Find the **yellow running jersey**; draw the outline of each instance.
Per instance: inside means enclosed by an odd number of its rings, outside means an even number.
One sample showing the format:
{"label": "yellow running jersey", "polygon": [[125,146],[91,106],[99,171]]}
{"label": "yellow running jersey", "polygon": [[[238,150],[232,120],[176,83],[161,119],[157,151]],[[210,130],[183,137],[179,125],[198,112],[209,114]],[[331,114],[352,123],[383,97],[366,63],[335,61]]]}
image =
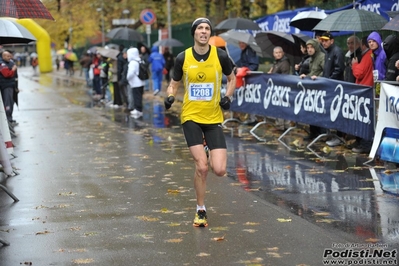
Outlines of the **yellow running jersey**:
{"label": "yellow running jersey", "polygon": [[211,51],[207,60],[199,63],[193,56],[192,47],[185,50],[185,57],[183,65],[183,75],[182,79],[185,91],[181,115],[181,123],[192,120],[197,123],[210,124],[222,123],[224,119],[222,110],[219,104],[221,96],[222,68],[218,56],[216,46],[210,46]]}

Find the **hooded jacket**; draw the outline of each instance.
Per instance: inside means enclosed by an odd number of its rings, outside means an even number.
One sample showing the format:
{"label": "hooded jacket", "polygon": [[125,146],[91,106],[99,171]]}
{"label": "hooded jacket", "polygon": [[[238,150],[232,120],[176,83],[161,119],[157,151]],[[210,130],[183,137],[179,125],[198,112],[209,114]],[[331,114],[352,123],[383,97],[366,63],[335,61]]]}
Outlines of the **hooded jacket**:
{"label": "hooded jacket", "polygon": [[151,71],[154,72],[162,72],[164,67],[165,67],[165,60],[162,54],[159,53],[159,47],[155,46],[151,48],[151,53],[148,60],[151,65]]}
{"label": "hooded jacket", "polygon": [[387,57],[386,64],[386,73],[385,80],[390,81],[396,81],[396,77],[399,75],[399,68],[398,70],[395,66],[395,62],[399,59],[399,38],[394,35],[390,35],[385,38],[383,45],[383,48],[385,52]]}
{"label": "hooded jacket", "polygon": [[383,48],[382,47],[382,42],[380,34],[377,32],[373,32],[368,36],[367,41],[372,40],[373,40],[378,44],[378,48],[375,50],[373,50],[374,60],[374,70],[378,70],[378,80],[383,80],[385,79],[386,71],[385,60],[386,62],[386,54]]}
{"label": "hooded jacket", "polygon": [[323,74],[324,65],[325,61],[325,55],[323,51],[321,51],[320,46],[318,41],[314,39],[311,39],[306,42],[306,45],[311,45],[315,48],[315,52],[314,54],[310,56],[309,67],[310,72],[306,75],[309,76],[322,76]]}
{"label": "hooded jacket", "polygon": [[144,86],[144,82],[138,78],[139,70],[139,63],[141,60],[138,49],[136,48],[131,48],[127,50],[128,69],[127,72],[127,80],[129,84],[132,88],[135,88]]}

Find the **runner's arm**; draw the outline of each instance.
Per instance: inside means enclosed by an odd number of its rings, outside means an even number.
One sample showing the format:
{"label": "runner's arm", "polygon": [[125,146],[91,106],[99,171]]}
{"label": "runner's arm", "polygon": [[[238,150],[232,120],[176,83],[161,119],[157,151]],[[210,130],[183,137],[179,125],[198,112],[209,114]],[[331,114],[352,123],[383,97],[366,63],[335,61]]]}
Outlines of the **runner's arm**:
{"label": "runner's arm", "polygon": [[175,65],[174,69],[173,76],[169,85],[167,89],[167,97],[171,96],[175,96],[177,92],[178,87],[183,75],[183,73],[182,69],[184,61],[185,55],[184,51],[183,50],[176,58]]}

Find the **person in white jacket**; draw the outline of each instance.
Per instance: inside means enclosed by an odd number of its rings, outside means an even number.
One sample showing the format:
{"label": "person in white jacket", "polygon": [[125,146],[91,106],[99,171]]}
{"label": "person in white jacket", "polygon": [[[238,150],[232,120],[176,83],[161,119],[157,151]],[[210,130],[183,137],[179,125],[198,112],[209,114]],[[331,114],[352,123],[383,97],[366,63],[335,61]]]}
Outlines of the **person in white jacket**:
{"label": "person in white jacket", "polygon": [[131,110],[131,115],[135,118],[141,117],[143,114],[143,104],[144,82],[138,77],[139,71],[139,63],[141,59],[139,55],[139,52],[137,48],[129,48],[127,51],[128,68],[127,72],[128,90],[128,109]]}

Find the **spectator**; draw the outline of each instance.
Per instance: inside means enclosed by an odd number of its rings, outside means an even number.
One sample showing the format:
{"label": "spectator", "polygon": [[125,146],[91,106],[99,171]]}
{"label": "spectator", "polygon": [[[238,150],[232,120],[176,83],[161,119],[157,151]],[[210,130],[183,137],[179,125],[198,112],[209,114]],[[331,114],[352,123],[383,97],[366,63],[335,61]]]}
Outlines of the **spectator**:
{"label": "spectator", "polygon": [[153,94],[156,95],[159,93],[162,88],[163,68],[164,70],[165,64],[165,60],[163,56],[159,53],[159,49],[157,46],[153,46],[151,50],[151,54],[149,58],[149,61],[151,65],[151,71],[153,86]]}
{"label": "spectator", "polygon": [[254,50],[247,44],[243,42],[239,42],[239,46],[241,50],[240,58],[238,62],[236,64],[238,68],[243,67],[247,67],[251,71],[257,71],[259,66],[259,58]]}
{"label": "spectator", "polygon": [[317,40],[313,39],[311,39],[306,42],[307,50],[310,59],[309,62],[309,73],[307,74],[302,74],[301,73],[300,78],[311,77],[309,78],[314,79],[323,75],[323,71],[325,62],[325,56],[324,52],[321,51],[320,46]]}
{"label": "spectator", "polygon": [[[240,58],[237,62],[236,66],[239,70],[239,68],[246,67],[251,71],[257,71],[259,66],[259,59],[256,53],[249,45],[244,42],[239,42],[239,48],[241,49]],[[243,124],[252,125],[256,124],[257,122],[256,115],[254,114],[250,114],[248,119],[243,122]]]}
{"label": "spectator", "polygon": [[0,89],[5,111],[7,120],[10,126],[13,122],[13,118],[12,118],[14,102],[13,97],[16,86],[17,72],[17,67],[12,58],[12,53],[7,50],[2,52],[0,60]]}
{"label": "spectator", "polygon": [[107,103],[112,101],[111,96],[109,90],[109,67],[109,58],[103,57],[102,56],[102,61],[100,66],[101,72],[100,70],[101,85],[102,91],[102,95],[101,99],[105,101]]}
{"label": "spectator", "polygon": [[[344,76],[345,64],[344,55],[341,49],[334,42],[333,35],[329,32],[324,32],[320,38],[322,45],[326,51],[325,63],[323,71],[323,77],[336,80],[344,80]],[[337,131],[336,133],[338,137],[334,137],[327,141],[326,140],[326,144],[331,147],[337,146],[342,144],[341,138],[344,136],[344,132]]]}
{"label": "spectator", "polygon": [[89,51],[87,51],[82,57],[79,62],[82,68],[83,73],[86,81],[86,85],[88,88],[92,87],[92,81],[89,76],[89,72],[91,63],[92,61],[91,52]]}
{"label": "spectator", "polygon": [[[365,85],[372,87],[374,86],[373,71],[373,65],[372,52],[369,48],[367,40],[367,36],[361,39],[361,49],[362,53],[360,62],[355,56],[352,60],[352,68],[353,74],[356,80],[356,84],[360,84]],[[357,137],[355,143],[351,146],[353,152],[358,153],[369,153],[372,145],[372,141],[367,140]]]}
{"label": "spectator", "polygon": [[294,69],[295,67],[295,74],[300,76],[300,75],[304,74],[307,75],[310,71],[309,66],[310,56],[307,51],[307,47],[306,43],[301,41],[300,46],[301,51],[303,55],[302,58],[301,62],[299,64],[295,64]]}
{"label": "spectator", "polygon": [[362,53],[360,46],[361,42],[359,38],[356,36],[352,35],[347,39],[347,43],[348,51],[345,56],[345,65],[344,80],[348,82],[355,83],[355,78],[352,71],[352,60],[353,58],[357,58],[358,62],[360,62]]}
{"label": "spectator", "polygon": [[395,64],[398,59],[399,61],[399,38],[395,35],[390,35],[385,38],[383,45],[383,48],[386,54],[387,59],[386,64],[386,73],[385,80],[390,81],[396,81],[396,78],[399,74],[399,69],[395,67]]}
{"label": "spectator", "polygon": [[139,55],[139,52],[137,48],[131,48],[127,50],[128,65],[127,76],[127,80],[129,84],[128,90],[129,100],[129,109],[134,109],[129,113],[135,118],[140,118],[143,114],[143,102],[142,98],[144,91],[144,86],[143,88],[144,82],[138,77],[139,71],[139,63],[141,59]]}
{"label": "spectator", "polygon": [[[149,58],[150,54],[148,48],[146,46],[142,45],[140,48],[140,56],[142,60],[144,60],[147,65],[149,65]],[[144,91],[149,91],[149,79],[145,80],[144,81]]]}
{"label": "spectator", "polygon": [[118,81],[117,72],[117,60],[111,60],[110,64],[109,65],[109,69],[110,77],[109,77],[111,84],[112,82],[113,90],[113,102],[111,106],[111,107],[116,108],[118,108],[122,106],[123,104],[122,100],[122,96],[119,85]]}
{"label": "spectator", "polygon": [[123,59],[127,61],[125,62],[127,63],[123,64],[123,67],[121,75],[121,79],[119,82],[120,89],[122,92],[123,102],[126,106],[126,111],[128,111],[129,112],[133,110],[129,110],[128,105],[129,107],[128,92],[128,84],[129,86],[127,79],[128,64],[127,59],[127,50],[125,47],[122,52]]}
{"label": "spectator", "polygon": [[[325,62],[325,53],[321,50],[320,43],[315,39],[311,39],[306,42],[307,52],[310,57],[309,66],[309,74],[300,74],[300,78],[310,77],[313,80],[323,75],[323,71]],[[323,133],[323,129],[317,126],[309,125],[309,135],[304,138],[304,140],[311,140],[315,138],[319,135]]]}
{"label": "spectator", "polygon": [[[279,46],[275,46],[273,50],[273,54],[275,61],[268,73],[271,74],[290,74],[291,70],[291,65],[289,60],[285,55],[283,49]],[[280,130],[284,130],[290,127],[290,121],[278,118],[276,120],[276,125],[279,129]]]}
{"label": "spectator", "polygon": [[167,82],[169,84],[171,77],[170,73],[174,65],[174,57],[173,55],[170,51],[168,47],[166,47],[163,54],[165,61],[165,71],[166,71],[165,75],[165,79]]}
{"label": "spectator", "polygon": [[127,66],[128,62],[127,61],[127,56],[126,54],[127,50],[124,45],[120,45],[119,48],[119,52],[117,56],[117,77],[119,90],[121,95],[122,103],[127,106],[128,102],[127,97],[127,82],[126,78]]}
{"label": "spectator", "polygon": [[101,81],[100,77],[102,60],[101,54],[97,52],[95,57],[93,59],[91,67],[93,68],[93,87],[94,95],[95,97],[99,97],[101,98],[102,91],[101,88]]}
{"label": "spectator", "polygon": [[352,60],[352,71],[355,78],[355,83],[358,84],[366,85],[372,87],[374,86],[373,73],[373,60],[372,51],[369,47],[367,40],[367,37],[363,37],[361,41],[361,61],[356,57],[355,56]]}
{"label": "spectator", "polygon": [[375,77],[379,80],[383,80],[385,79],[386,71],[385,60],[386,62],[386,54],[382,46],[382,42],[380,34],[377,32],[371,32],[367,39],[369,46],[373,53],[374,61],[372,62],[374,62],[373,66],[374,70],[373,72]]}
{"label": "spectator", "polygon": [[31,65],[33,69],[34,75],[37,75],[37,67],[39,63],[38,60],[37,56],[35,56],[31,58]]}

